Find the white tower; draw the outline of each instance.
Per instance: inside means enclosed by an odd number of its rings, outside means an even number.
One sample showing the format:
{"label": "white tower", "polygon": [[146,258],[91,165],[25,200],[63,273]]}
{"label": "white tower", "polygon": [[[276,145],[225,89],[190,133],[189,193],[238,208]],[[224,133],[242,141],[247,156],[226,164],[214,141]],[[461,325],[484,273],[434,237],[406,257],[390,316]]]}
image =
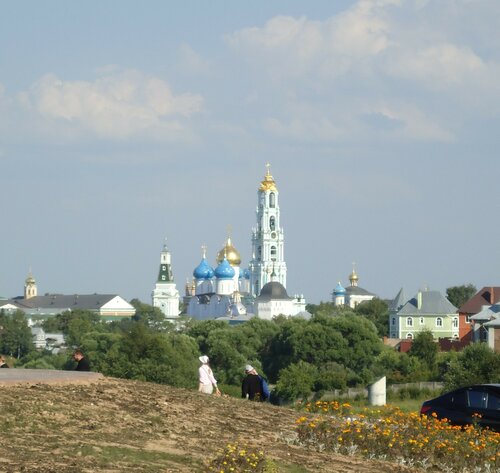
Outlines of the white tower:
{"label": "white tower", "polygon": [[37,289],[36,280],[34,279],[30,269],[28,276],[25,281],[24,292],[24,299],[29,299],[37,296]]}
{"label": "white tower", "polygon": [[286,287],[286,264],[284,260],[284,232],[280,225],[279,194],[274,180],[269,169],[270,165],[268,163],[266,174],[258,190],[257,224],[252,233],[252,259],[249,265],[251,289],[251,293],[255,298],[259,295],[262,288],[266,283],[271,281],[271,274],[274,269],[275,280]]}
{"label": "white tower", "polygon": [[152,293],[153,306],[158,307],[167,318],[177,318],[179,315],[179,303],[180,297],[174,281],[171,265],[171,255],[167,247],[166,240],[160,255],[160,268],[158,278]]}

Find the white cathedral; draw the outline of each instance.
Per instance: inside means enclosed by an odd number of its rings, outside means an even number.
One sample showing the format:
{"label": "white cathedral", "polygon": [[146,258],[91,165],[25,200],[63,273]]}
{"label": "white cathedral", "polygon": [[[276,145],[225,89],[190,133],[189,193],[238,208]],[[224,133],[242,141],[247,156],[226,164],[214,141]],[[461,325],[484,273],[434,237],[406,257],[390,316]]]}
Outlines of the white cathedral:
{"label": "white cathedral", "polygon": [[216,268],[212,267],[207,260],[205,246],[200,264],[193,270],[193,281],[186,284],[186,295],[184,299],[187,306],[187,315],[199,320],[214,319],[244,321],[255,315],[269,320],[280,314],[288,316],[308,315],[305,309],[305,300],[303,296],[289,297],[285,288],[287,268],[284,258],[284,234],[280,223],[279,192],[267,164],[267,172],[258,189],[257,224],[252,233],[252,257],[248,268],[241,269],[241,256],[228,236],[225,246],[217,253]]}

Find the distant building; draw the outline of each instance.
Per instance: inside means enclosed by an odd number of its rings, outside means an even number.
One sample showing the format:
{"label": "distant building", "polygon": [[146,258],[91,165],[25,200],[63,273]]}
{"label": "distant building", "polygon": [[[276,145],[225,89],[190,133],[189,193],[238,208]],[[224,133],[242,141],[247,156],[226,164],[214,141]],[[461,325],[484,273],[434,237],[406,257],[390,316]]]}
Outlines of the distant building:
{"label": "distant building", "polygon": [[25,285],[25,297],[16,297],[12,299],[8,299],[0,300],[0,310],[11,312],[18,310],[22,310],[31,321],[42,320],[66,311],[82,310],[86,310],[98,313],[105,321],[119,320],[135,315],[135,308],[120,296],[113,294],[95,294],[85,295],[75,294],[71,295],[55,294],[47,294],[43,296],[38,296],[36,282],[30,272]]}
{"label": "distant building", "polygon": [[[397,311],[390,310],[389,331],[391,338],[408,339],[413,339],[417,333],[427,330],[431,332],[436,340],[440,338],[446,338],[459,339],[459,319],[456,307],[451,304],[439,291],[419,290],[417,294],[409,300]],[[393,303],[390,308],[394,308]]]}
{"label": "distant building", "polygon": [[180,313],[179,308],[180,297],[174,279],[171,264],[171,255],[168,249],[165,240],[165,243],[160,255],[160,265],[158,277],[152,295],[153,306],[158,307],[167,319],[177,319]]}
{"label": "distant building", "polygon": [[65,346],[65,336],[61,333],[49,333],[45,332],[43,328],[39,326],[32,326],[31,331],[35,348],[42,350],[52,350],[61,348]]}
{"label": "distant building", "polygon": [[260,318],[270,320],[279,315],[292,316],[302,315],[307,319],[307,314],[305,308],[306,304],[303,296],[290,297],[282,284],[274,279],[275,275],[272,275],[272,280],[265,284],[255,302],[254,306],[256,315]]}
{"label": "distant building", "polygon": [[[488,286],[481,289],[460,307],[459,310],[460,339],[469,342],[473,341],[474,326],[476,322],[472,321],[471,318],[486,308],[491,306],[500,302],[500,287],[494,286]],[[478,332],[479,327],[475,327],[475,331]]]}
{"label": "distant building", "polygon": [[332,301],[335,306],[347,306],[354,308],[361,303],[367,301],[374,299],[376,295],[359,286],[359,277],[354,268],[349,276],[350,285],[345,289],[339,281],[332,293]]}

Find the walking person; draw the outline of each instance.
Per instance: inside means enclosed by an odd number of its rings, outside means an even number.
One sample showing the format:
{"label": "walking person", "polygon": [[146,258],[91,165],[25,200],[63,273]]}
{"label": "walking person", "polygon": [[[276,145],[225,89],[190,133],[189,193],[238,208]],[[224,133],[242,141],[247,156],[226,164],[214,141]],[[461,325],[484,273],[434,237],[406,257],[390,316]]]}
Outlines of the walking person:
{"label": "walking person", "polygon": [[199,357],[199,361],[202,363],[199,369],[199,392],[207,394],[212,394],[215,388],[216,395],[220,396],[221,394],[219,388],[218,390],[217,382],[209,365],[209,357],[205,355]]}
{"label": "walking person", "polygon": [[247,364],[245,367],[245,377],[242,382],[242,398],[251,400],[252,401],[264,401],[265,397],[262,390],[262,385],[261,378],[256,371],[251,365]]}

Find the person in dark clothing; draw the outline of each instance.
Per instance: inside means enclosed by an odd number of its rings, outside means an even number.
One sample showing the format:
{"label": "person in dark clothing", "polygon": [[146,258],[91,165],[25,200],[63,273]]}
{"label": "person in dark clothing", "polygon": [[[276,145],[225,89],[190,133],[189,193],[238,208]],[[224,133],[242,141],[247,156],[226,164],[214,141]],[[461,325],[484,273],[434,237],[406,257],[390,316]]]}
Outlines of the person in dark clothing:
{"label": "person in dark clothing", "polygon": [[242,398],[248,399],[254,401],[264,401],[262,390],[261,379],[254,368],[250,365],[246,365],[245,370],[246,375],[242,383]]}
{"label": "person in dark clothing", "polygon": [[73,355],[73,360],[77,361],[77,365],[75,369],[77,371],[90,371],[90,366],[89,361],[85,358],[83,354],[80,350],[76,350]]}
{"label": "person in dark clothing", "polygon": [[6,362],[4,358],[0,354],[0,368],[9,368],[9,367]]}

